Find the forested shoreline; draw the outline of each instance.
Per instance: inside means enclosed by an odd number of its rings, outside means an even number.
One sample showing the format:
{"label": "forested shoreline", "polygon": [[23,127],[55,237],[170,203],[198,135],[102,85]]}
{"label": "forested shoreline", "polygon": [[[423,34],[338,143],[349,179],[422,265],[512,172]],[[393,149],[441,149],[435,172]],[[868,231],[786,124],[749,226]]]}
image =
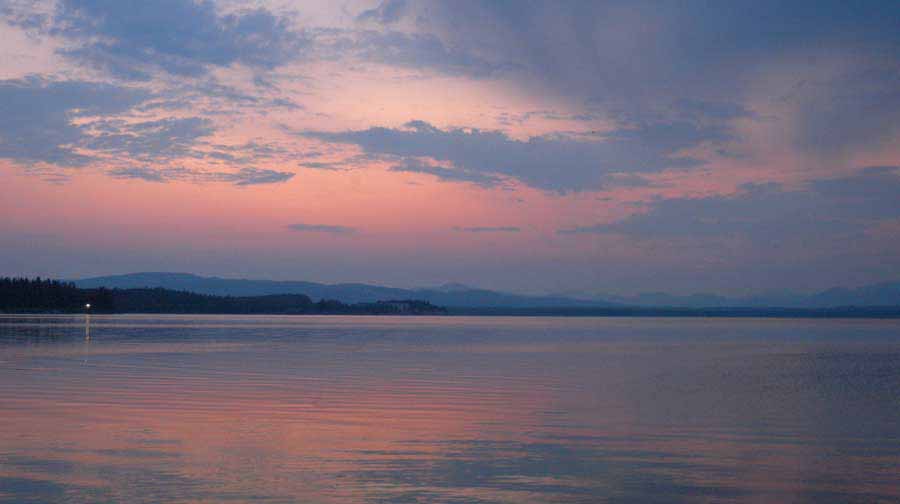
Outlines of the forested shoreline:
{"label": "forested shoreline", "polygon": [[347,304],[337,300],[326,300],[314,301],[308,296],[301,294],[271,295],[246,297],[216,296],[158,288],[146,289],[81,289],[71,283],[39,278],[0,278],[0,312],[6,313],[131,313],[220,314],[330,314],[393,315],[446,314],[446,309],[424,301],[412,300],[394,300],[369,303]]}
{"label": "forested shoreline", "polygon": [[350,315],[435,315],[589,317],[700,317],[725,318],[748,317],[783,318],[900,318],[900,306],[852,306],[828,308],[734,307],[689,308],[624,306],[620,307],[529,307],[519,308],[497,307],[492,308],[456,307],[447,308],[418,300],[395,300],[350,304],[335,300],[313,301],[309,296],[301,294],[281,294],[254,296],[218,296],[160,288],[111,289],[107,288],[79,288],[72,283],[40,278],[0,278],[0,313],[88,313],[217,314],[235,314],[310,315],[321,314]]}

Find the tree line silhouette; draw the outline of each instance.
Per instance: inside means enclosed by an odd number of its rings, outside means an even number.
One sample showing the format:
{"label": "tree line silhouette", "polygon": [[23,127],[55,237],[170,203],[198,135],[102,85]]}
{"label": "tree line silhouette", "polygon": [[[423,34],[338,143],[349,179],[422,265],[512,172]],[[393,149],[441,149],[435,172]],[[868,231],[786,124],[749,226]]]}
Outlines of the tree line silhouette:
{"label": "tree line silhouette", "polygon": [[446,309],[424,301],[412,300],[397,300],[368,303],[347,304],[336,300],[322,300],[315,302],[308,296],[301,294],[287,294],[241,297],[208,295],[159,288],[133,289],[80,289],[72,283],[39,278],[32,279],[22,278],[0,278],[0,312],[13,313],[41,312],[66,313],[82,313],[87,311],[86,305],[91,304],[90,312],[97,313],[263,314],[370,314],[379,315],[402,314],[446,314]]}
{"label": "tree line silhouette", "polygon": [[42,311],[65,312],[77,312],[85,310],[85,305],[90,303],[93,311],[107,312],[113,310],[113,300],[111,291],[107,289],[79,289],[72,283],[38,277],[33,279],[0,277],[0,311],[11,312],[38,312]]}

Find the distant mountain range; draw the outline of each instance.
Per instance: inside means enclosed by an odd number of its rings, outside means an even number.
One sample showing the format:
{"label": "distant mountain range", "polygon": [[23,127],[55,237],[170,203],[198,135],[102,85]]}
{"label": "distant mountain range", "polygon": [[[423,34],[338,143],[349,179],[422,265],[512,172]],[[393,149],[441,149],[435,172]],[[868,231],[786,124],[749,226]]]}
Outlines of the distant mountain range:
{"label": "distant mountain range", "polygon": [[631,296],[567,294],[577,299],[590,300],[596,299],[627,306],[694,308],[714,308],[737,307],[762,308],[769,307],[796,308],[826,308],[856,306],[900,306],[900,282],[886,282],[855,288],[837,287],[811,294],[806,294],[789,291],[774,291],[745,297],[730,297],[700,293],[680,296],[661,292],[643,293]]}
{"label": "distant mountain range", "polygon": [[900,282],[887,282],[856,288],[832,288],[812,295],[785,291],[745,297],[726,297],[713,294],[697,294],[680,296],[663,293],[645,293],[632,296],[578,295],[528,296],[474,288],[454,283],[432,288],[414,289],[402,289],[357,283],[327,284],[313,282],[234,279],[201,276],[183,273],[136,273],[131,274],[90,278],[73,281],[80,288],[106,287],[111,288],[162,288],[223,296],[256,296],[278,294],[305,294],[314,300],[333,299],[348,303],[368,303],[391,299],[416,299],[447,307],[488,308],[500,308],[613,307],[630,306],[696,308],[748,307],[821,308],[856,306],[900,306]]}
{"label": "distant mountain range", "polygon": [[141,288],[161,288],[222,296],[257,296],[279,294],[304,294],[316,301],[323,299],[339,300],[344,303],[369,303],[393,299],[416,299],[447,307],[477,307],[506,308],[605,307],[618,305],[600,300],[585,300],[552,296],[526,296],[472,288],[459,284],[446,284],[440,287],[425,289],[401,289],[357,283],[328,284],[300,281],[282,281],[233,279],[206,277],[183,273],[136,273],[83,279],[73,281],[79,288],[94,288],[101,287],[126,289]]}

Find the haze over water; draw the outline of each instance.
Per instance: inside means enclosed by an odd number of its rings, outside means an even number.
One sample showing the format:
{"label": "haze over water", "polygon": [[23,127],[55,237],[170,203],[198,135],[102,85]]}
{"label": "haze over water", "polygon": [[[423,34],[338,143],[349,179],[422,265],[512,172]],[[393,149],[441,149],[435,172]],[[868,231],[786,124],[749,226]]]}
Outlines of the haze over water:
{"label": "haze over water", "polygon": [[442,318],[172,316],[94,316],[88,338],[81,316],[3,316],[0,320],[0,502],[284,502],[331,503],[864,502],[900,500],[900,343],[896,321],[781,321],[748,319]]}

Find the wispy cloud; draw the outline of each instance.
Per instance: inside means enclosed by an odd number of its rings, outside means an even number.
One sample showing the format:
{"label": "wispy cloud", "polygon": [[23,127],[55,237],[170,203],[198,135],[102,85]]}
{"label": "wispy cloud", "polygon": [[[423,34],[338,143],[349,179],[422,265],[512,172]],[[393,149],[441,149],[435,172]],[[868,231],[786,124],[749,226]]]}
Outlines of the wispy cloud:
{"label": "wispy cloud", "polygon": [[161,183],[171,180],[177,180],[187,172],[181,169],[170,169],[160,170],[143,167],[131,167],[129,168],[120,168],[107,171],[107,175],[114,178],[123,179],[130,179]]}
{"label": "wispy cloud", "polygon": [[336,225],[314,224],[300,223],[295,223],[286,227],[292,231],[301,232],[330,233],[331,234],[353,234],[357,232],[357,228],[356,228],[346,226]]}
{"label": "wispy cloud", "polygon": [[475,233],[517,233],[521,231],[521,228],[512,226],[479,226],[475,227],[453,227],[455,231]]}
{"label": "wispy cloud", "polygon": [[341,171],[345,169],[343,163],[337,162],[322,162],[311,161],[305,162],[298,163],[298,167],[315,170],[334,171]]}
{"label": "wispy cloud", "polygon": [[502,184],[502,179],[498,177],[470,170],[455,168],[450,168],[429,163],[421,159],[415,158],[405,158],[402,164],[390,167],[390,171],[396,172],[417,173],[432,175],[446,181],[457,182],[469,182],[484,187],[492,187]]}
{"label": "wispy cloud", "polygon": [[219,174],[223,180],[232,182],[236,185],[243,186],[280,183],[285,182],[294,177],[293,173],[267,169],[245,168],[236,173],[226,174]]}
{"label": "wispy cloud", "polygon": [[188,156],[192,154],[192,148],[199,138],[206,137],[213,134],[215,130],[210,120],[198,117],[168,118],[158,120],[129,123],[121,121],[100,121],[88,125],[91,135],[82,142],[82,146],[88,149],[116,154],[138,160],[150,161]]}
{"label": "wispy cloud", "polygon": [[355,19],[359,22],[373,21],[384,24],[388,24],[396,22],[403,16],[407,7],[407,0],[385,0],[374,8],[366,10],[359,14]]}
{"label": "wispy cloud", "polygon": [[844,234],[863,230],[884,220],[900,218],[900,167],[892,166],[863,167],[851,175],[835,178],[812,180],[800,188],[789,189],[777,184],[746,184],[735,194],[691,198],[683,197],[658,199],[649,203],[647,212],[634,214],[619,221],[558,229],[558,234],[566,235],[589,234],[616,234],[648,239],[682,237],[703,238],[729,236],[745,236],[759,243],[768,243],[774,240],[791,239],[828,240]]}
{"label": "wispy cloud", "polygon": [[[659,122],[614,130],[592,141],[560,134],[535,136],[525,141],[510,138],[505,132],[463,128],[442,129],[420,120],[408,122],[400,128],[373,127],[368,129],[331,132],[317,131],[299,132],[301,136],[328,142],[354,144],[373,155],[393,155],[405,158],[405,164],[391,168],[395,171],[428,173],[447,180],[464,180],[487,186],[497,185],[505,177],[513,177],[533,187],[550,191],[591,190],[615,182],[622,172],[656,172],[669,168],[685,168],[700,165],[703,161],[678,154],[682,150],[697,146],[704,142],[724,141],[730,137],[725,127],[703,125],[684,120]],[[430,158],[452,164],[453,168],[425,163],[422,158]]]}
{"label": "wispy cloud", "polygon": [[123,113],[151,97],[150,93],[140,89],[86,81],[54,81],[37,77],[0,81],[0,157],[22,162],[41,162],[65,166],[82,166],[91,160],[91,156],[78,149],[93,140],[87,127],[74,121],[82,117],[115,115]]}
{"label": "wispy cloud", "polygon": [[128,167],[111,170],[106,173],[110,176],[121,179],[133,179],[159,183],[175,181],[184,181],[194,183],[229,183],[239,186],[244,186],[283,183],[294,177],[293,173],[266,169],[246,168],[233,172],[193,170],[185,168],[172,168],[156,169],[148,167]]}

